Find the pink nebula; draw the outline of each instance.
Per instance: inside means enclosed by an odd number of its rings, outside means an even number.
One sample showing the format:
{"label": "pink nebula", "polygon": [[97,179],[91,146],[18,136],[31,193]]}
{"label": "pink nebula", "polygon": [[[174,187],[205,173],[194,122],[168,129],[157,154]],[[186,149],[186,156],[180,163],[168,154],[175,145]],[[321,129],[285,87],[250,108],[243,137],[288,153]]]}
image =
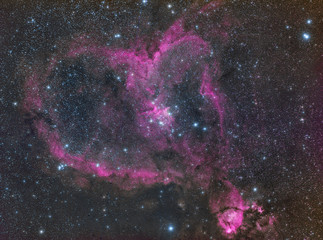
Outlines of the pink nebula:
{"label": "pink nebula", "polygon": [[[66,42],[66,48],[54,54],[47,65],[35,67],[34,72],[26,79],[25,90],[24,109],[35,117],[34,124],[37,129],[39,137],[47,144],[50,154],[60,162],[85,174],[95,175],[126,190],[134,189],[140,186],[150,186],[157,183],[166,184],[173,183],[182,185],[188,188],[192,186],[210,190],[211,194],[209,204],[211,212],[217,217],[219,227],[224,231],[223,235],[230,236],[236,233],[243,223],[246,206],[238,190],[227,180],[223,181],[225,191],[213,191],[212,181],[221,179],[232,162],[236,160],[239,165],[239,159],[230,155],[230,139],[226,134],[227,100],[218,82],[221,71],[209,39],[218,37],[224,42],[228,34],[217,29],[210,30],[206,36],[195,31],[184,29],[185,21],[183,17],[174,23],[154,44],[156,50],[146,50],[144,40],[137,40],[132,46],[143,46],[125,49],[117,46],[108,46],[100,44],[85,34],[74,37],[72,41]],[[89,137],[81,136],[83,141],[74,143],[76,150],[72,151],[69,146],[73,141],[73,134],[68,133],[74,125],[69,126],[59,112],[61,108],[67,108],[66,112],[77,111],[70,109],[62,92],[70,85],[77,85],[73,91],[67,92],[78,101],[88,94],[98,100],[88,109],[94,112],[87,118],[95,120],[89,124],[92,130],[83,130]],[[191,95],[197,98],[199,112],[203,121],[197,122],[187,122],[188,116],[176,103],[179,93],[175,90],[186,83]],[[58,72],[64,62],[68,65],[83,61],[88,79],[78,79],[76,83],[65,82]],[[104,83],[107,72],[113,72],[113,82]],[[76,181],[82,186],[87,187],[86,178],[81,177]],[[219,5],[213,3],[200,11],[207,11]],[[214,176],[215,169],[221,169],[221,176]],[[262,207],[257,207],[261,214]],[[63,82],[66,86],[62,87]],[[83,127],[80,123],[79,128]]]}
{"label": "pink nebula", "polygon": [[[44,74],[34,73],[26,82],[25,109],[32,113],[49,112],[50,118],[58,125],[62,124],[59,116],[50,105],[49,101],[55,102],[56,93],[51,94],[46,91],[45,84],[53,85],[58,84],[47,81],[61,60],[76,61],[82,57],[93,57],[100,60],[103,69],[113,69],[120,79],[125,79],[125,83],[119,92],[117,98],[112,100],[113,94],[108,88],[102,89],[102,99],[109,99],[104,105],[98,106],[100,129],[110,134],[112,139],[118,139],[121,129],[125,127],[122,121],[128,117],[117,108],[121,101],[126,101],[135,111],[134,123],[125,130],[132,134],[139,141],[135,148],[126,148],[126,154],[121,154],[121,146],[105,146],[110,149],[109,153],[92,151],[91,144],[81,153],[77,154],[69,152],[64,146],[62,132],[52,128],[43,120],[37,120],[35,124],[41,138],[47,142],[51,154],[65,164],[88,174],[94,174],[114,183],[124,182],[120,187],[126,189],[134,188],[139,184],[150,185],[156,183],[184,183],[183,179],[187,174],[193,178],[192,182],[185,185],[197,184],[207,188],[212,174],[212,169],[218,165],[215,160],[213,166],[204,167],[203,176],[196,175],[195,168],[212,160],[212,155],[218,154],[217,146],[212,143],[213,138],[224,138],[223,133],[224,110],[225,98],[217,86],[215,76],[219,71],[216,59],[209,57],[211,49],[210,44],[191,31],[183,31],[183,22],[180,18],[164,34],[160,40],[158,48],[150,58],[145,50],[140,50],[101,46],[82,36],[74,39],[69,45],[68,51],[59,57],[53,57]],[[174,133],[181,126],[174,120],[181,112],[168,101],[173,96],[172,89],[183,82],[183,78],[191,68],[195,69],[198,76],[190,81],[197,81],[197,91],[205,100],[200,109],[207,122],[219,118],[218,126],[209,127],[203,141],[196,141],[192,132]],[[180,167],[172,161],[166,163],[159,170],[150,155],[157,151],[173,151],[181,158]],[[97,132],[92,139],[96,141],[101,141],[101,132]],[[79,95],[89,90],[84,86],[77,89]],[[93,67],[91,71],[100,76],[100,69]],[[209,144],[213,145],[207,154],[204,149]],[[100,85],[93,86],[100,89]]]}

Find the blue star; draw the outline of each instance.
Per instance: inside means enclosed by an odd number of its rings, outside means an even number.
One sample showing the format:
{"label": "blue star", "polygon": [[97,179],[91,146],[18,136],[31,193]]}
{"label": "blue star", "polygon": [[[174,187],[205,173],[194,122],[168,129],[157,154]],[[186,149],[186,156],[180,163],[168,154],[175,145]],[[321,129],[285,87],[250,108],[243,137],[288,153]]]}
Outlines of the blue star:
{"label": "blue star", "polygon": [[173,225],[169,225],[168,227],[168,231],[171,232],[175,231],[174,230],[174,226]]}
{"label": "blue star", "polygon": [[311,35],[307,33],[303,33],[303,39],[308,40],[309,40],[311,36],[309,36]]}

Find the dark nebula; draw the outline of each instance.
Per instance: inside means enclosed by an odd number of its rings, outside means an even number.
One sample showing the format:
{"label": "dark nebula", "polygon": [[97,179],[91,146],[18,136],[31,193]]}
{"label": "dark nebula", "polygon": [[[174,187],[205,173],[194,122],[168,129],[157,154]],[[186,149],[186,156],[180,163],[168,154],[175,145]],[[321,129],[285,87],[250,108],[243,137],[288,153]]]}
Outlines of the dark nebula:
{"label": "dark nebula", "polygon": [[2,59],[1,113],[0,172],[0,239],[323,239],[322,137],[323,27],[323,4],[318,1],[175,1],[171,2],[142,0],[141,1],[61,2],[18,2],[6,3],[1,11]]}

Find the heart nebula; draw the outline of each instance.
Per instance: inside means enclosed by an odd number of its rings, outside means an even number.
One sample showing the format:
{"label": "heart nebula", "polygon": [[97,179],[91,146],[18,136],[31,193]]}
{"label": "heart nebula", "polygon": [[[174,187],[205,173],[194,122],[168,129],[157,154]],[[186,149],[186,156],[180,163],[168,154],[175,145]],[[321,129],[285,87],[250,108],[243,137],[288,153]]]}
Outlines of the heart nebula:
{"label": "heart nebula", "polygon": [[[64,42],[65,47],[53,54],[46,65],[35,66],[33,73],[26,79],[24,109],[34,117],[34,124],[41,139],[46,142],[51,155],[65,166],[73,168],[84,174],[94,175],[116,185],[123,190],[132,190],[140,186],[148,187],[156,183],[163,184],[175,183],[188,188],[200,188],[210,192],[209,210],[218,218],[218,225],[226,236],[233,236],[243,224],[244,212],[253,208],[246,204],[235,187],[229,181],[224,180],[230,167],[239,165],[239,153],[230,146],[230,139],[226,132],[227,123],[233,115],[230,110],[228,101],[219,84],[218,80],[221,75],[220,65],[211,43],[207,37],[201,36],[195,31],[184,29],[184,19],[179,19],[156,41],[153,50],[148,48],[144,40],[138,40],[127,49],[116,46],[107,46],[85,34],[76,36],[72,40]],[[221,191],[215,191],[214,181],[222,181],[225,189]],[[227,34],[218,32],[223,42]]]}

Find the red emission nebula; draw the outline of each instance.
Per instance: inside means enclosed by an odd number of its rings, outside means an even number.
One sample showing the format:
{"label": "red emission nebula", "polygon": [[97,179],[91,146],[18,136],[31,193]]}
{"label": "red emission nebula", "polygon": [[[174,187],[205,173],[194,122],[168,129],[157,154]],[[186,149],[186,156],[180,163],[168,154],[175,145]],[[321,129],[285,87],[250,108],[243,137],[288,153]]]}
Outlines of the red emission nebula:
{"label": "red emission nebula", "polygon": [[[187,188],[198,188],[209,193],[209,208],[224,236],[232,239],[237,232],[251,228],[245,220],[252,215],[260,216],[254,231],[270,231],[275,235],[274,224],[275,216],[263,214],[263,208],[256,203],[243,198],[238,190],[227,178],[229,170],[241,166],[242,160],[239,151],[231,146],[232,135],[227,134],[226,128],[234,119],[234,113],[230,107],[230,101],[222,91],[218,80],[222,73],[217,55],[214,51],[211,43],[215,41],[225,45],[228,40],[227,30],[233,23],[227,18],[223,18],[220,29],[215,27],[202,32],[192,28],[185,22],[188,17],[197,18],[209,14],[214,9],[218,7],[218,3],[211,3],[197,12],[179,18],[164,32],[152,41],[137,39],[126,48],[113,45],[105,45],[92,34],[81,33],[68,40],[57,43],[59,47],[46,64],[35,64],[32,73],[26,78],[25,87],[24,109],[34,117],[34,125],[40,138],[46,143],[51,156],[60,162],[60,167],[71,167],[85,175],[94,175],[127,191],[142,187],[150,187],[155,184],[177,184]],[[215,182],[221,182],[223,191],[214,191]]]}

